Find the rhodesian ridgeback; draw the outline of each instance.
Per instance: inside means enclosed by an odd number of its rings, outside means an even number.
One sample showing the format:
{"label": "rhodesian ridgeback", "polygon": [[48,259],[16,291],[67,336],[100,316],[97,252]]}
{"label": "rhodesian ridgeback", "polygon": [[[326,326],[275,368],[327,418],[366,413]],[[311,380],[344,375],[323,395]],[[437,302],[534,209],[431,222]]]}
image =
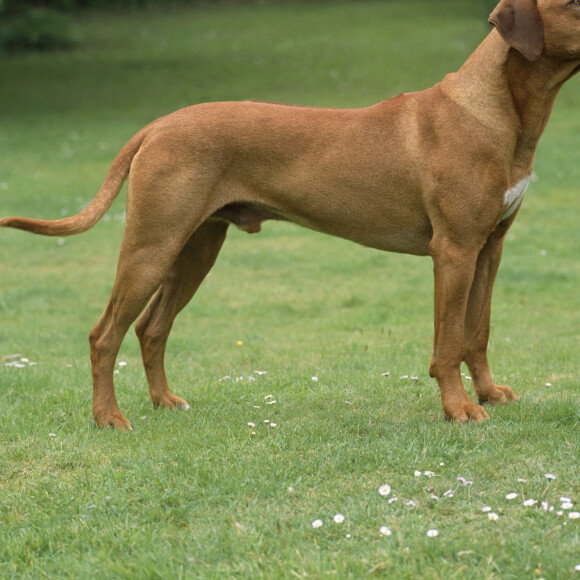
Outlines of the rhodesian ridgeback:
{"label": "rhodesian ridgeback", "polygon": [[[536,148],[561,85],[580,70],[580,0],[502,0],[490,16],[493,29],[458,72],[449,74],[431,89],[399,96],[362,109],[313,108],[252,101],[202,104],[183,109],[156,120],[136,134],[117,155],[98,194],[88,207],[73,217],[50,221],[25,218],[4,218],[0,224],[45,235],[64,236],[88,230],[106,213],[128,176],[127,217],[114,287],[108,306],[90,334],[95,423],[101,427],[132,428],[118,407],[113,384],[115,357],[130,326],[141,314],[136,327],[153,405],[188,409],[188,403],[170,392],[164,369],[164,350],[175,316],[190,300],[213,265],[231,224],[249,233],[258,232],[264,219],[284,220],[381,250],[432,257],[434,264],[435,290],[434,343],[429,372],[439,383],[445,417],[458,422],[479,421],[489,418],[481,403],[500,404],[519,399],[511,388],[493,382],[487,360],[492,290],[506,233],[514,221],[530,178]],[[466,361],[480,405],[473,402],[463,388],[460,370],[461,361]]]}

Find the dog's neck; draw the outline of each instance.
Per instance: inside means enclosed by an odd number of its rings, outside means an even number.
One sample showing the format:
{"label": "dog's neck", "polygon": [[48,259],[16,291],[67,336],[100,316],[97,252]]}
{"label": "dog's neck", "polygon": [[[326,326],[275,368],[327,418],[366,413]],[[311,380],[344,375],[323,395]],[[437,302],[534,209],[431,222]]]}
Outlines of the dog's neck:
{"label": "dog's neck", "polygon": [[[458,72],[447,75],[442,82],[442,90],[465,110],[475,117],[500,139],[513,141],[513,159],[515,164],[525,172],[531,171],[535,149],[548,121],[554,101],[563,83],[578,71],[579,61],[560,61],[542,56],[538,62],[529,62],[520,53],[509,46],[494,28]],[[518,127],[518,132],[514,134],[513,127]]]}

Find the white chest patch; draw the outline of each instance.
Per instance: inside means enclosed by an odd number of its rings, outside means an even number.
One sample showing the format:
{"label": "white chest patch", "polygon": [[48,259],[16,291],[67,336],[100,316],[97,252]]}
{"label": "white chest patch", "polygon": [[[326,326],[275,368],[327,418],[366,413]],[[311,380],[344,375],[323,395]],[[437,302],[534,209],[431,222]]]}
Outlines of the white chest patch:
{"label": "white chest patch", "polygon": [[530,176],[527,176],[522,179],[513,187],[507,190],[504,194],[504,205],[505,209],[499,221],[501,222],[513,214],[513,213],[519,206],[522,200],[530,180]]}

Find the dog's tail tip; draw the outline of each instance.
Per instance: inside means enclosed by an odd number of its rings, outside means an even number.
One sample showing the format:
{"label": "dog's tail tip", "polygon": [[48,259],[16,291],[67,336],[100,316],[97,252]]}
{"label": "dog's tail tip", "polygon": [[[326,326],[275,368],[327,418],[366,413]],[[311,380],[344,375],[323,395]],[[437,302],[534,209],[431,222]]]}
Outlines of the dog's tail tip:
{"label": "dog's tail tip", "polygon": [[87,230],[93,225],[92,220],[79,220],[77,215],[73,217],[56,220],[47,220],[19,217],[8,217],[0,219],[0,227],[8,227],[23,230],[32,233],[47,236],[66,236],[81,233]]}

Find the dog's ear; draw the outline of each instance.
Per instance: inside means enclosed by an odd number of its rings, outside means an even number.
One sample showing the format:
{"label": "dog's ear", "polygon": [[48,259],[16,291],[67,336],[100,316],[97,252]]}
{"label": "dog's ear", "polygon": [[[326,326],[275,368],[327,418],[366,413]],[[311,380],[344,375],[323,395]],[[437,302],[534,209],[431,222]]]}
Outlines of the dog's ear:
{"label": "dog's ear", "polygon": [[490,16],[489,22],[494,25],[504,40],[512,47],[519,51],[528,61],[535,61],[540,57],[544,44],[543,25],[537,9],[536,0],[501,0]]}

